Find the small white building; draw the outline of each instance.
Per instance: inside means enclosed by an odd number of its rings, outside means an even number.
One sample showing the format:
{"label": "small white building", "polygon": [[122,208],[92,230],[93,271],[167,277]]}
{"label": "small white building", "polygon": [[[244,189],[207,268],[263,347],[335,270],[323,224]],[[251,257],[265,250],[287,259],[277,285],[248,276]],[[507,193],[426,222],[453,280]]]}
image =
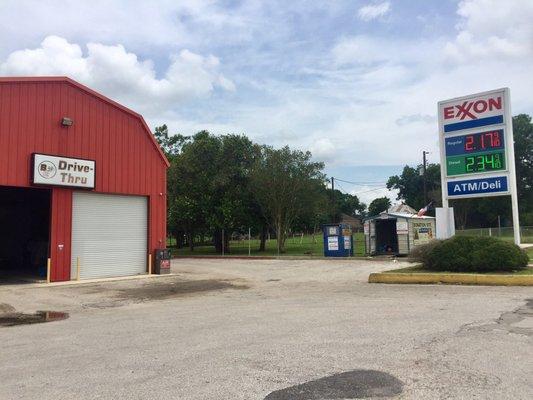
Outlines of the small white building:
{"label": "small white building", "polygon": [[407,255],[416,246],[427,243],[431,240],[435,238],[435,228],[436,222],[434,217],[424,216],[419,217],[414,209],[404,204],[400,204],[392,207],[378,215],[364,219],[365,254],[376,255],[386,254],[403,255]]}

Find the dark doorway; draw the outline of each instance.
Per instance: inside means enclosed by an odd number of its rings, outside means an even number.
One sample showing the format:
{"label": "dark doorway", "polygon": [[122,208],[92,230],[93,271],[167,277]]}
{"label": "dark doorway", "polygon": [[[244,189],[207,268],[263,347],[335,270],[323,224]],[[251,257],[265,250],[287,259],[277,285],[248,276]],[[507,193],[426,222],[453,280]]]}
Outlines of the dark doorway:
{"label": "dark doorway", "polygon": [[376,249],[377,253],[382,254],[398,254],[398,238],[396,228],[396,219],[378,219],[375,221],[376,229]]}
{"label": "dark doorway", "polygon": [[50,190],[42,189],[7,187],[0,185],[0,280],[5,281],[12,281],[37,280],[46,278],[46,268],[49,249],[50,214]]}

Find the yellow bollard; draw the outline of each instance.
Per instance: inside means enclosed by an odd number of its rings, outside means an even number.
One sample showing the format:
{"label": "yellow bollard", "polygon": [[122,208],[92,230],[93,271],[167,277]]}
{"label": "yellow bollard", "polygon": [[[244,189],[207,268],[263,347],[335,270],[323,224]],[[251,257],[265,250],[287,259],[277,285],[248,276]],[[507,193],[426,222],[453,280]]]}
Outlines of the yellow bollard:
{"label": "yellow bollard", "polygon": [[152,257],[151,253],[149,253],[148,258],[148,274],[151,275],[152,273]]}
{"label": "yellow bollard", "polygon": [[47,261],[47,277],[46,279],[47,283],[50,283],[51,275],[51,258],[48,258]]}
{"label": "yellow bollard", "polygon": [[80,262],[79,257],[77,257],[76,262],[77,269],[76,280],[79,281],[80,279]]}

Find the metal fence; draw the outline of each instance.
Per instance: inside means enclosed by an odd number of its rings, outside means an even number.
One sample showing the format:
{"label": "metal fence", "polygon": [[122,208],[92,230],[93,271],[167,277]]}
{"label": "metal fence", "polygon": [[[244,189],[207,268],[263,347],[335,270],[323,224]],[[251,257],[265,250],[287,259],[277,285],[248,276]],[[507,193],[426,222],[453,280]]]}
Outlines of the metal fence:
{"label": "metal fence", "polygon": [[[189,245],[181,248],[176,248],[176,240],[169,238],[167,245],[173,248],[173,254],[178,255],[213,255],[236,256],[275,256],[279,255],[288,256],[323,256],[324,252],[322,230],[315,232],[296,232],[288,234],[285,243],[285,250],[281,255],[278,251],[276,236],[271,233],[267,236],[264,251],[259,251],[260,245],[260,238],[258,234],[254,235],[253,232],[237,233],[230,233],[228,238],[229,240],[229,249],[222,251],[217,251],[211,239],[206,237],[199,237],[194,239],[194,250],[190,250]],[[362,233],[353,233],[355,255],[363,255],[364,251],[364,242]],[[224,232],[224,237],[229,233]]]}
{"label": "metal fence", "polygon": [[[505,240],[514,241],[514,231],[513,227],[490,227],[488,228],[481,228],[461,230],[456,230],[456,235],[469,236],[488,236],[497,237]],[[520,234],[522,243],[533,243],[533,226],[524,226],[520,228]]]}

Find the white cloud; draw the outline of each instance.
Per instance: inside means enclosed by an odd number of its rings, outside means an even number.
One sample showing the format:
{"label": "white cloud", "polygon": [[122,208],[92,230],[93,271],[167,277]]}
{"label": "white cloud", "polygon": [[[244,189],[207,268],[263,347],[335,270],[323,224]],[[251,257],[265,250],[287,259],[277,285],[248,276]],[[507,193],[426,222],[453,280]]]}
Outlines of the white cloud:
{"label": "white cloud", "polygon": [[531,22],[533,18],[533,2],[529,0],[508,0],[504,1],[484,0],[462,0],[458,6],[457,13],[462,19],[458,25],[459,31],[454,41],[447,42],[444,53],[456,62],[469,62],[473,60],[483,60],[498,57],[508,57],[518,59],[533,56],[533,26]]}
{"label": "white cloud", "polygon": [[136,54],[129,52],[121,45],[106,45],[98,43],[87,43],[87,54],[83,53],[81,46],[58,36],[48,36],[42,42],[39,48],[13,51],[0,66],[0,74],[9,76],[66,75],[87,85],[139,111],[149,113],[169,107],[175,103],[179,103],[192,98],[208,96],[217,88],[234,92],[235,84],[219,72],[220,61],[212,55],[204,56],[185,50],[170,56],[170,65],[160,79],[156,75],[154,64],[151,60],[140,60]]}
{"label": "white cloud", "polygon": [[[375,32],[370,24],[354,35],[354,27],[339,22],[353,11],[353,1],[324,2],[280,1],[215,2],[211,0],[159,1],[157,7],[143,0],[94,0],[87,2],[72,0],[51,0],[44,2],[8,0],[0,15],[0,74],[67,74],[146,115],[151,127],[167,122],[172,132],[190,133],[206,128],[215,133],[244,133],[260,143],[314,150],[315,157],[321,152],[329,166],[394,165],[419,162],[421,149],[431,151],[431,162],[438,162],[436,104],[439,100],[504,86],[511,87],[513,113],[532,112],[533,28],[533,0],[467,0],[454,3],[458,13],[449,16],[447,1],[428,8],[414,5],[402,9],[402,20],[391,18],[386,28]],[[362,3],[373,7],[385,4],[384,0],[367,0]],[[39,46],[40,41],[52,32],[55,36]],[[384,16],[389,18],[391,2]],[[424,23],[415,17],[423,13]],[[342,176],[357,181],[356,176]]]}
{"label": "white cloud", "polygon": [[336,155],[338,151],[338,149],[329,138],[319,138],[312,145],[310,150],[312,154],[314,159],[319,161],[326,162],[332,161]]}
{"label": "white cloud", "polygon": [[332,118],[329,130],[337,142],[343,142],[350,151],[340,153],[336,159],[337,164],[392,164],[418,162],[421,149],[432,151],[431,162],[438,162],[437,140],[436,103],[440,100],[501,87],[510,87],[514,113],[533,111],[533,100],[529,94],[533,83],[530,72],[533,68],[533,2],[516,0],[502,2],[485,0],[468,0],[458,4],[459,23],[452,39],[438,38],[418,40],[410,40],[388,36],[362,35],[341,38],[331,50],[331,70],[323,73],[324,80],[331,84],[329,90],[345,101],[339,102],[336,118]]}
{"label": "white cloud", "polygon": [[397,125],[401,126],[418,123],[429,124],[435,124],[437,120],[435,116],[424,114],[425,115],[419,113],[415,114],[407,115],[402,116],[395,121]]}
{"label": "white cloud", "polygon": [[390,2],[386,1],[387,2],[369,4],[360,8],[358,11],[358,16],[361,20],[365,21],[369,21],[383,16],[387,14],[391,9]]}
{"label": "white cloud", "polygon": [[[195,48],[198,43],[205,39],[205,34],[211,34],[208,42],[238,42],[248,37],[249,31],[245,20],[241,14],[228,12],[222,5],[210,0],[189,0],[185,1],[167,0],[159,0],[155,2],[143,0],[96,0],[87,1],[71,0],[51,0],[43,1],[21,0],[2,0],[0,16],[0,36],[3,40],[0,47],[0,58],[19,48],[30,46],[51,34],[57,35],[79,43],[97,42],[102,43],[120,43],[130,50],[138,54],[147,53],[164,53],[170,48]],[[224,35],[218,34],[223,29]]]}
{"label": "white cloud", "polygon": [[332,50],[332,54],[337,65],[356,64],[366,64],[384,61],[390,57],[389,53],[382,46],[387,45],[378,39],[363,35],[357,35],[359,36],[348,37],[344,38],[337,43]]}

